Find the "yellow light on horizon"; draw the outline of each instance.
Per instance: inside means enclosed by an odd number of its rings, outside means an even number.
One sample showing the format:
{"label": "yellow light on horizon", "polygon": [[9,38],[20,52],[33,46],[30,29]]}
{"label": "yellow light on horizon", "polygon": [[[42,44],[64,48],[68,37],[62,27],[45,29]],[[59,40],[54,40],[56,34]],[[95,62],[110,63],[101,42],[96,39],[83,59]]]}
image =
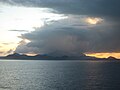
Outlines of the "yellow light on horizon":
{"label": "yellow light on horizon", "polygon": [[31,52],[32,53],[27,53],[26,55],[30,56],[34,56],[38,54],[36,54]]}
{"label": "yellow light on horizon", "polygon": [[120,53],[118,53],[112,52],[114,53],[86,53],[87,56],[91,56],[101,58],[107,58],[111,56],[116,58],[120,59]]}

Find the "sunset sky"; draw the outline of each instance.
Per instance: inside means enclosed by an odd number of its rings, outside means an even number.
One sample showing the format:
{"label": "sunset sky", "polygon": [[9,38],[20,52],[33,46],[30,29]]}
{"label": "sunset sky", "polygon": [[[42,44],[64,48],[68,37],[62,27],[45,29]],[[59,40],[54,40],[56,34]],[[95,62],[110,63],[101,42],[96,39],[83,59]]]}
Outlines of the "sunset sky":
{"label": "sunset sky", "polygon": [[120,5],[119,6],[120,0],[0,0],[0,56],[4,56],[15,52],[23,54],[27,54],[31,55],[38,54],[47,54],[57,56],[67,55],[70,56],[78,56],[82,53],[86,54],[86,55],[99,57],[103,58],[104,57],[106,58],[110,56],[113,56],[120,59],[120,9],[119,11]]}

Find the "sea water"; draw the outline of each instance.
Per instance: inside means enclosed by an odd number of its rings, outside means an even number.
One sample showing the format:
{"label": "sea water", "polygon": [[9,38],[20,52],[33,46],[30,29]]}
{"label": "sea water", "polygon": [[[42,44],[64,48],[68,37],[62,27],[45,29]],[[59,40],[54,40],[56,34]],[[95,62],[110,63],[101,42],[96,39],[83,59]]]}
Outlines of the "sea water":
{"label": "sea water", "polygon": [[120,90],[120,61],[99,61],[85,60],[79,61],[81,60],[67,60],[69,61],[61,60],[63,61],[57,60],[0,60],[0,90]]}

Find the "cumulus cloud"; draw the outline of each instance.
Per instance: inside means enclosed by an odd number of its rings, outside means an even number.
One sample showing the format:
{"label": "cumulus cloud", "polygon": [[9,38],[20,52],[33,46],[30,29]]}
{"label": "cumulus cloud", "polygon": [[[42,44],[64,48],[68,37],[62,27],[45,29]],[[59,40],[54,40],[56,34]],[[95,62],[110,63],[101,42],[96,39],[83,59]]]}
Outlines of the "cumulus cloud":
{"label": "cumulus cloud", "polygon": [[[21,53],[26,51],[26,53],[28,53],[32,51],[35,53],[49,54],[52,55],[80,55],[80,53],[93,52],[119,52],[120,50],[120,42],[119,40],[120,36],[118,35],[120,32],[118,29],[112,29],[112,28],[107,26],[107,24],[100,24],[93,26],[95,25],[90,25],[84,22],[79,22],[78,17],[76,17],[71,18],[73,22],[69,22],[70,18],[56,22],[50,25],[45,26],[41,28],[38,28],[34,31],[30,33],[23,34],[21,37],[32,41],[25,45],[20,45],[15,51]],[[78,21],[80,25],[75,26],[77,25]],[[105,23],[107,23],[106,21]],[[107,31],[106,29],[107,27]],[[80,20],[80,17],[79,18]]]}
{"label": "cumulus cloud", "polygon": [[[120,52],[120,40],[119,42],[120,36],[120,29],[119,31],[120,25],[120,10],[119,12],[120,4],[119,6],[120,0],[2,0],[2,2],[8,3],[12,5],[22,5],[28,7],[50,8],[51,8],[57,12],[53,12],[55,13],[61,13],[67,16],[68,18],[63,20],[55,21],[51,22],[53,23],[49,25],[47,25],[47,21],[45,26],[41,28],[36,28],[35,31],[29,33],[23,34],[21,36],[23,40],[26,39],[30,40],[31,42],[24,44],[20,43],[18,47],[16,48],[16,52],[23,53],[28,53],[32,51],[32,52],[37,53],[45,53],[55,55],[53,54],[60,55],[79,55],[80,53],[93,52]],[[91,25],[85,22],[84,19],[89,17],[96,18],[103,20],[101,23],[96,23],[95,25]]]}

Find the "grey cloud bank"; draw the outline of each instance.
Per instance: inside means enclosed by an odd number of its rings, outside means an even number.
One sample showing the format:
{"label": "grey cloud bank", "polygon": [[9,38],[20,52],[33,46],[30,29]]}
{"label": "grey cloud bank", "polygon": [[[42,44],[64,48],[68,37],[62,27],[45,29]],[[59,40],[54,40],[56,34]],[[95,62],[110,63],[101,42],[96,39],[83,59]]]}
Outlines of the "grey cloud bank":
{"label": "grey cloud bank", "polygon": [[[26,44],[21,44],[16,48],[16,52],[25,53],[31,52],[31,51],[35,53],[44,53],[60,55],[79,55],[80,53],[93,52],[120,52],[120,25],[120,9],[119,11],[120,5],[120,0],[1,0],[1,2],[10,3],[8,4],[15,5],[22,5],[28,7],[30,7],[51,8],[57,12],[53,12],[59,14],[61,13],[67,16],[68,16],[67,20],[68,21],[62,20],[55,22],[53,20],[53,24],[49,25],[45,25],[44,27],[36,29],[36,30],[30,33],[23,34],[21,37],[25,38],[31,41],[30,43]],[[101,23],[97,25],[90,25],[84,22],[83,22],[81,18],[85,18],[86,17],[98,17],[103,19],[105,20]],[[74,17],[69,17],[72,16]]]}
{"label": "grey cloud bank", "polygon": [[[119,30],[115,29],[114,31],[113,29],[105,30],[106,27],[105,26],[101,28],[97,27],[92,27],[88,29],[89,28],[85,28],[84,29],[82,25],[82,28],[76,28],[76,26],[72,26],[66,25],[67,27],[63,26],[65,25],[60,25],[60,23],[56,24],[56,22],[54,26],[54,24],[47,26],[42,27],[44,28],[39,28],[34,31],[30,33],[24,34],[21,36],[23,37],[31,41],[31,42],[26,45],[22,45],[16,49],[16,52],[22,53],[23,52],[27,50],[29,51],[25,52],[26,53],[32,51],[36,53],[48,54],[55,55],[75,55],[73,56],[77,55],[77,56],[81,54],[79,53],[94,52],[118,52],[120,51],[120,47],[119,37],[120,39],[119,32],[120,34]],[[28,48],[34,49],[32,50],[28,50]],[[85,27],[87,27],[87,26],[83,26]]]}
{"label": "grey cloud bank", "polygon": [[76,14],[89,15],[106,16],[119,17],[120,13],[120,11],[118,10],[120,7],[119,2],[120,4],[120,1],[118,0],[2,0],[1,2],[9,3],[15,5],[31,6],[35,7],[39,7],[52,8],[58,11],[59,12],[61,12],[67,14]]}

